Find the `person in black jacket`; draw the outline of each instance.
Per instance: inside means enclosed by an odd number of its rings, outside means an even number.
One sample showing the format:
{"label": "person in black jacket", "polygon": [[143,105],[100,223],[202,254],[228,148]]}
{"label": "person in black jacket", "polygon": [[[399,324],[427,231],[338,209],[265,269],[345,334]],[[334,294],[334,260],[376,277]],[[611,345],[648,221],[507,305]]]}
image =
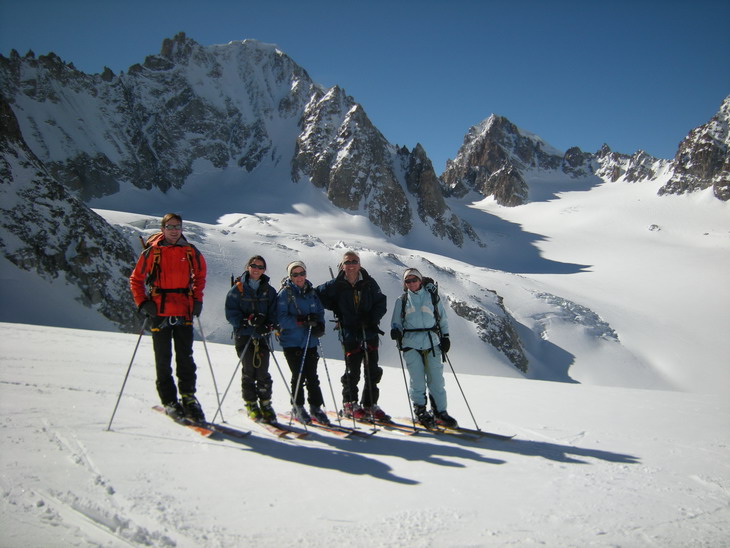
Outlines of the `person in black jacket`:
{"label": "person in black jacket", "polygon": [[[387,310],[387,299],[374,279],[361,267],[359,256],[353,251],[347,251],[344,255],[337,277],[317,287],[316,291],[324,307],[333,311],[338,325],[341,341],[344,349],[346,370],[341,379],[342,387],[344,415],[358,419],[369,417],[379,420],[388,420],[388,415],[378,406],[379,392],[378,385],[384,371],[378,366],[379,330],[379,323]],[[358,401],[358,385],[363,364],[365,381],[362,394],[361,405]]]}
{"label": "person in black jacket", "polygon": [[235,283],[227,295],[225,303],[226,318],[234,329],[236,352],[242,362],[242,393],[246,409],[250,418],[256,421],[276,422],[276,415],[271,404],[272,388],[272,379],[269,373],[270,350],[268,344],[268,335],[276,323],[276,302],[277,292],[269,283],[269,277],[265,275],[266,261],[257,254],[248,260],[246,270]]}

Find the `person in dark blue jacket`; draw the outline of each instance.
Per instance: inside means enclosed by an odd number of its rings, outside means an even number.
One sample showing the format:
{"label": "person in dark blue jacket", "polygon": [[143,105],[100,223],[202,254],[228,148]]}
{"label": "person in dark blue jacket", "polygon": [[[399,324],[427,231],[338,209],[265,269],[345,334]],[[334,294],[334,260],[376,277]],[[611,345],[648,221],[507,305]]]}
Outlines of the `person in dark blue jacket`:
{"label": "person in dark blue jacket", "polygon": [[[324,309],[310,281],[306,279],[306,265],[300,261],[294,261],[287,266],[288,276],[285,280],[277,298],[277,319],[279,331],[279,341],[292,374],[291,383],[291,391],[293,399],[292,415],[300,422],[307,424],[313,419],[322,424],[330,424],[326,414],[322,407],[324,402],[317,370],[319,355],[317,350],[320,337],[324,335],[325,328],[324,319]],[[304,386],[307,390],[307,399],[310,409],[308,414],[304,406]]]}
{"label": "person in dark blue jacket", "polygon": [[[339,327],[341,340],[344,349],[346,370],[342,377],[343,411],[345,416],[360,419],[370,417],[380,421],[389,419],[388,415],[377,405],[379,397],[378,384],[382,377],[383,371],[378,365],[379,333],[379,324],[387,310],[387,300],[376,281],[361,267],[359,256],[353,251],[347,251],[344,255],[337,277],[317,287],[317,292],[324,307],[333,311]],[[361,406],[358,402],[358,387],[363,361],[365,365],[365,382],[362,393]]]}
{"label": "person in dark blue jacket", "polygon": [[250,418],[257,421],[276,422],[276,415],[271,404],[272,388],[272,379],[269,373],[269,365],[270,349],[268,345],[268,335],[276,324],[276,291],[269,283],[269,278],[266,274],[266,261],[257,254],[248,260],[246,270],[235,283],[227,295],[225,303],[226,318],[234,330],[236,352],[242,362],[242,392],[246,409]]}

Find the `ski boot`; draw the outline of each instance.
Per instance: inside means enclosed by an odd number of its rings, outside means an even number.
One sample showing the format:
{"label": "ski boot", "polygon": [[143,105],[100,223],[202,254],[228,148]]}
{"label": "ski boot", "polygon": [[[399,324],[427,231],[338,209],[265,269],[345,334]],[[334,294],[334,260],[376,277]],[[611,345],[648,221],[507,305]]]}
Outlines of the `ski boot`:
{"label": "ski boot", "polygon": [[311,418],[304,407],[300,405],[295,405],[292,409],[292,415],[294,419],[303,424],[309,424],[312,422]]}
{"label": "ski boot", "polygon": [[378,405],[372,405],[372,406],[364,408],[366,415],[376,421],[386,422],[391,420],[391,417],[384,412]]}
{"label": "ski boot", "polygon": [[181,403],[185,418],[195,423],[201,423],[205,422],[205,416],[199,403],[195,396],[191,394],[186,394],[181,396]]}
{"label": "ski boot", "polygon": [[163,404],[164,409],[166,414],[176,421],[184,421],[185,417],[184,411],[179,401],[176,401]]}
{"label": "ski boot", "polygon": [[245,402],[245,406],[248,417],[252,420],[257,422],[261,421],[263,417],[262,412],[257,402]]}
{"label": "ski boot", "polygon": [[433,416],[427,409],[425,405],[414,404],[413,408],[415,417],[417,423],[423,426],[428,429],[431,429],[435,427],[435,421]]}
{"label": "ski boot", "polygon": [[456,420],[447,413],[447,411],[438,411],[434,410],[433,413],[436,425],[442,426],[446,428],[458,428],[458,424]]}
{"label": "ski boot", "polygon": [[325,411],[320,408],[322,407],[316,406],[310,406],[310,414],[312,419],[317,423],[324,425],[330,425],[330,421]]}
{"label": "ski boot", "polygon": [[364,409],[360,405],[358,402],[345,402],[343,405],[342,416],[346,418],[353,418],[356,420],[361,420],[366,418],[366,414]]}
{"label": "ski boot", "polygon": [[275,411],[273,408],[270,400],[263,400],[259,403],[261,404],[260,410],[261,418],[264,422],[271,423],[275,423],[277,416]]}

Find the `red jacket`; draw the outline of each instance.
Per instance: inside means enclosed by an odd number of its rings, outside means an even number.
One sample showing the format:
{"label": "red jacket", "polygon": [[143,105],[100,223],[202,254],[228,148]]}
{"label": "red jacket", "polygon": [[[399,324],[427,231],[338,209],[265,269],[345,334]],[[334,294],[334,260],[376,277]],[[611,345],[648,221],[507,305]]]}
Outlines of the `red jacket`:
{"label": "red jacket", "polygon": [[191,320],[193,301],[203,301],[203,295],[206,279],[206,265],[203,255],[182,237],[175,245],[167,244],[162,237],[151,244],[140,256],[130,278],[130,287],[135,303],[139,307],[141,303],[150,298],[155,302],[159,316],[184,316]]}

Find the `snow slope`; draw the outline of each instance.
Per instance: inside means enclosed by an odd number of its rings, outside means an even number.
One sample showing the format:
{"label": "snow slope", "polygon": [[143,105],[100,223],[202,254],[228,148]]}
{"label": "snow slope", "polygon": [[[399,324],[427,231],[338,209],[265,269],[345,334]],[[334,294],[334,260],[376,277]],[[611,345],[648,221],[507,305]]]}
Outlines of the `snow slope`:
{"label": "snow slope", "polygon": [[[459,377],[480,428],[518,434],[514,441],[468,441],[427,435],[408,437],[382,431],[366,440],[349,440],[313,433],[310,440],[281,441],[259,431],[242,441],[204,439],[149,409],[155,400],[151,339],[143,337],[110,432],[107,426],[137,339],[135,335],[2,323],[0,327],[0,423],[2,430],[0,502],[0,546],[98,546],[225,547],[234,546],[369,547],[464,546],[647,547],[726,546],[730,535],[730,403],[722,396],[530,381],[464,374]],[[400,371],[389,368],[384,377],[381,403],[397,417],[409,414]],[[204,348],[198,341],[194,347],[199,368],[199,397],[209,415],[216,409],[216,396]],[[219,388],[227,382],[235,366],[229,345],[207,344]],[[447,378],[452,413],[466,426],[473,424],[450,374]],[[232,425],[251,426],[237,411],[241,399],[233,391],[223,403],[223,414]],[[276,407],[286,409],[285,389],[274,367]],[[343,363],[329,358],[326,365],[333,379],[342,371]]]}

